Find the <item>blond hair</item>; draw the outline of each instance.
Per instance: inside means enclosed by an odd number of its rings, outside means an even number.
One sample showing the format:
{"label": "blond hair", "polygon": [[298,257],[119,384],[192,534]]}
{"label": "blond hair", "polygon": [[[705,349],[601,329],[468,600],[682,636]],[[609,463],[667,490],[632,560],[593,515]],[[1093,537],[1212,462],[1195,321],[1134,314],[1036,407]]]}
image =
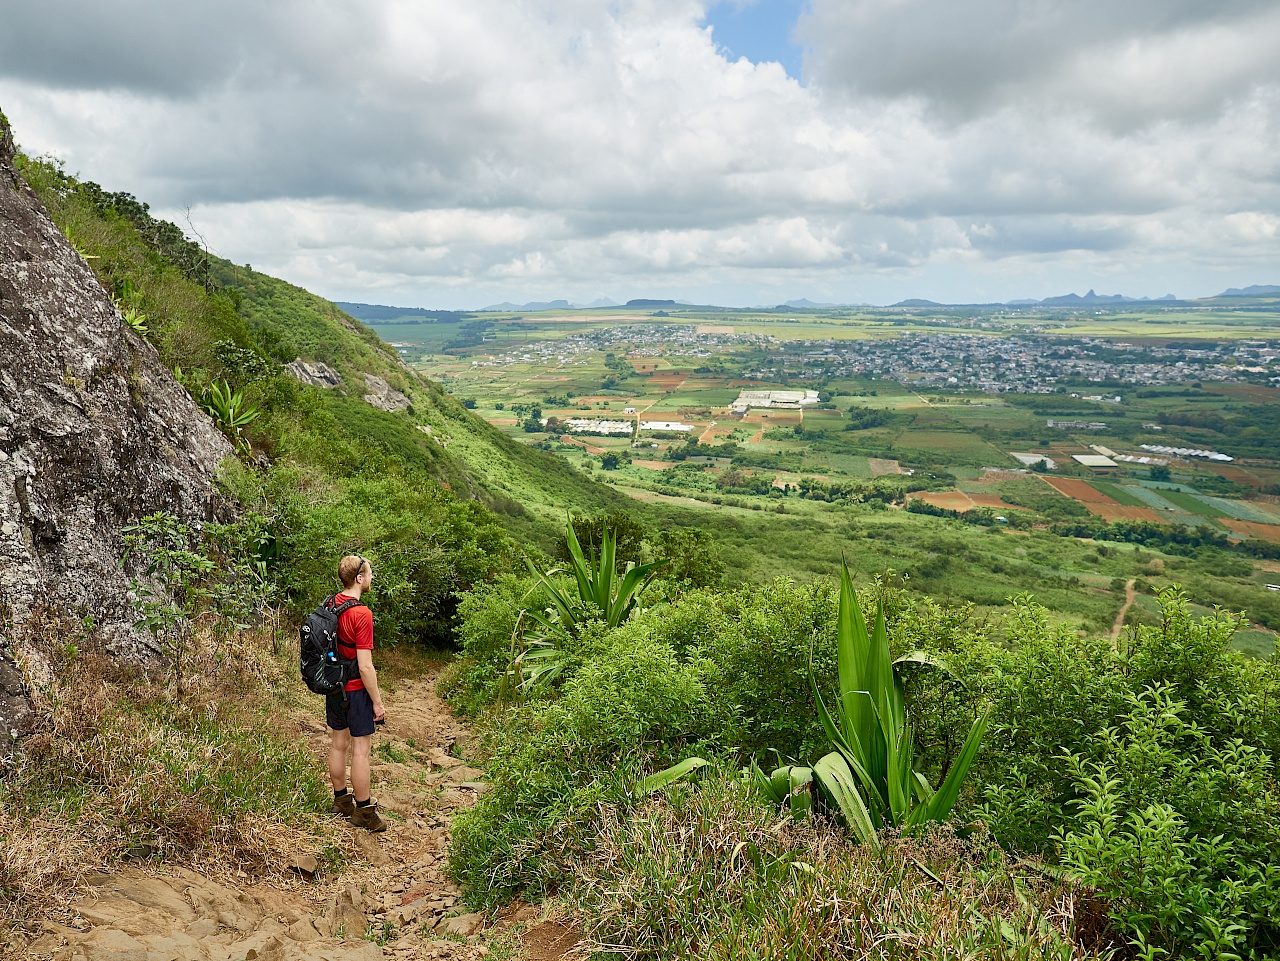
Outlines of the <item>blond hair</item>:
{"label": "blond hair", "polygon": [[338,566],[338,576],[344,588],[353,586],[367,561],[366,559],[358,555],[348,555],[343,557]]}

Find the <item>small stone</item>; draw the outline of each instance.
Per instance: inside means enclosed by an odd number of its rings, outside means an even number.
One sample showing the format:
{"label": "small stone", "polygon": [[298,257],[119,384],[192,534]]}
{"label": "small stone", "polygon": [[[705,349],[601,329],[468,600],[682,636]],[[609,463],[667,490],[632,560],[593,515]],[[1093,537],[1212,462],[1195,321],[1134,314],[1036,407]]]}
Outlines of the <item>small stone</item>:
{"label": "small stone", "polygon": [[288,934],[291,939],[301,942],[311,942],[319,939],[322,936],[310,919],[303,918],[293,923],[288,929]]}
{"label": "small stone", "polygon": [[364,859],[375,867],[384,867],[390,863],[391,859],[381,847],[377,839],[364,830],[356,835],[356,845]]}
{"label": "small stone", "polygon": [[192,923],[188,928],[188,934],[193,938],[197,940],[201,940],[213,937],[217,933],[218,925],[215,920],[208,918],[201,918]]}
{"label": "small stone", "polygon": [[469,936],[479,929],[483,921],[483,916],[477,912],[468,914],[446,917],[436,926],[436,930],[446,934],[465,937]]}
{"label": "small stone", "polygon": [[314,879],[319,870],[319,862],[313,855],[303,854],[295,857],[289,866],[289,870],[293,871],[309,882]]}
{"label": "small stone", "polygon": [[141,861],[150,858],[159,852],[159,848],[153,845],[145,843],[141,843],[130,847],[124,852],[123,857],[125,861]]}

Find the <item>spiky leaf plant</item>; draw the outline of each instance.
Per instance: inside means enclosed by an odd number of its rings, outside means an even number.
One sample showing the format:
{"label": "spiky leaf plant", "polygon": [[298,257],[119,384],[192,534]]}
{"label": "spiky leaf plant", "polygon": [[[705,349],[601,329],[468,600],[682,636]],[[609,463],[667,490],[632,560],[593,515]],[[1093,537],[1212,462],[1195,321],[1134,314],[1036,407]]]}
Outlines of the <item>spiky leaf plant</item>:
{"label": "spiky leaf plant", "polygon": [[813,775],[839,809],[851,830],[866,843],[877,843],[877,831],[888,826],[906,828],[947,818],[958,799],[961,785],[979,749],[990,715],[983,715],[974,722],[955,760],[936,791],[924,775],[914,769],[912,732],[906,711],[904,687],[899,669],[906,663],[935,664],[927,655],[914,653],[893,661],[889,648],[883,610],[878,610],[873,632],[868,632],[847,567],[842,565],[837,637],[839,696],[833,711],[827,707],[810,664],[809,677],[821,722],[835,749],[814,764]]}
{"label": "spiky leaf plant", "polygon": [[[526,636],[525,647],[512,666],[525,689],[553,680],[563,672],[566,663],[561,641],[576,633],[585,620],[600,620],[609,628],[615,628],[629,618],[635,609],[640,596],[667,560],[629,567],[620,577],[616,562],[616,540],[607,528],[603,532],[600,551],[594,559],[586,559],[571,522],[567,526],[567,542],[570,554],[570,565],[541,572],[526,558],[526,563],[551,601],[551,607],[541,611],[528,609],[524,612],[537,626],[534,633]],[[557,578],[564,575],[571,575],[572,585],[567,590]]]}
{"label": "spiky leaf plant", "polygon": [[210,416],[218,428],[241,449],[247,450],[249,446],[242,432],[244,428],[258,418],[260,412],[247,404],[241,391],[234,391],[226,381],[214,381],[200,401],[200,405]]}

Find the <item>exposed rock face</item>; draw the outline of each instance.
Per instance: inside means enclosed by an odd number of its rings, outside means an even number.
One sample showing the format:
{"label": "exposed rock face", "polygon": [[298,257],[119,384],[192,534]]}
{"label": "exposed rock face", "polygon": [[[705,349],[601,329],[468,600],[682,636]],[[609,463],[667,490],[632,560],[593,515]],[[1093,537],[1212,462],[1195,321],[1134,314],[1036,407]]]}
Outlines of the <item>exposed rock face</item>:
{"label": "exposed rock face", "polygon": [[369,392],[364,395],[364,400],[371,405],[388,412],[402,410],[408,407],[410,402],[406,396],[389,385],[386,380],[372,374],[365,374],[366,387]]}
{"label": "exposed rock face", "polygon": [[310,362],[304,361],[299,358],[287,365],[286,369],[290,374],[303,383],[326,389],[336,388],[342,386],[342,378],[338,371],[321,362]]}
{"label": "exposed rock face", "polygon": [[92,617],[106,630],[113,653],[147,657],[147,640],[129,626],[134,619],[125,602],[120,562],[122,529],[147,514],[164,510],[196,523],[224,510],[210,483],[220,462],[232,454],[231,446],[176,382],[148,342],[128,329],[96,277],[49,218],[42,204],[14,169],[12,134],[0,123],[0,421],[0,759],[9,751],[9,733],[30,723],[15,657],[35,676],[47,669],[38,628],[49,611]]}

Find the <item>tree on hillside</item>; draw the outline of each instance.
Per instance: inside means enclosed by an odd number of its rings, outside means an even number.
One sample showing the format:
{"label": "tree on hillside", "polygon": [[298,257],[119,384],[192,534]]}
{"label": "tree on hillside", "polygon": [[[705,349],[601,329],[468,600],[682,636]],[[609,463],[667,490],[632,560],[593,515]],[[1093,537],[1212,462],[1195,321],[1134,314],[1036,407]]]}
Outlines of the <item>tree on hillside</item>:
{"label": "tree on hillside", "polygon": [[[615,512],[594,517],[573,518],[572,525],[577,539],[585,555],[589,558],[598,555],[603,539],[603,531],[608,530],[616,543],[616,561],[621,570],[628,563],[641,563],[644,543],[648,537],[647,529],[624,512]],[[567,536],[558,543],[555,556],[557,560],[568,563],[571,559]]]}
{"label": "tree on hillside", "polygon": [[650,541],[655,556],[668,559],[670,563],[659,576],[673,580],[689,583],[696,587],[713,587],[719,585],[725,570],[712,536],[702,529],[690,527],[661,531]]}

